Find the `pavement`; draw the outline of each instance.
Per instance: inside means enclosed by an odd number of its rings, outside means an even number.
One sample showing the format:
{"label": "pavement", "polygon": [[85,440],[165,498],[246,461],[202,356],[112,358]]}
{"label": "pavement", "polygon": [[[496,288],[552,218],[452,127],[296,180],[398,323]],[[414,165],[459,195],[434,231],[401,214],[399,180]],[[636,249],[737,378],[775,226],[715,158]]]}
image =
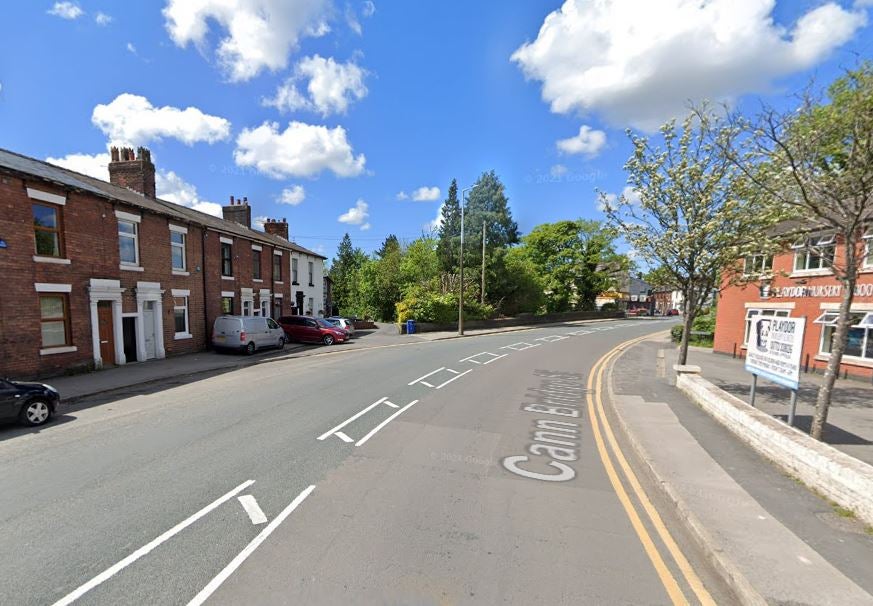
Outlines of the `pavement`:
{"label": "pavement", "polygon": [[[74,403],[85,397],[108,393],[141,385],[173,379],[185,380],[196,376],[227,372],[257,364],[353,349],[396,346],[458,338],[457,332],[435,332],[407,335],[398,334],[396,325],[391,323],[377,323],[377,329],[358,330],[354,338],[347,343],[330,346],[311,344],[288,343],[283,350],[263,350],[251,356],[241,354],[206,351],[114,367],[92,372],[73,375],[52,377],[44,380],[60,391],[65,402]],[[467,336],[523,331],[544,326],[576,326],[598,323],[604,320],[592,320],[567,323],[466,331]]]}
{"label": "pavement", "polygon": [[[809,490],[743,444],[735,436],[690,401],[674,387],[672,367],[676,360],[676,348],[665,333],[628,348],[612,368],[613,405],[618,424],[625,430],[632,448],[645,464],[646,473],[678,511],[706,557],[743,603],[762,604],[873,604],[873,531]],[[717,365],[725,366],[731,360],[694,350],[689,356],[689,363],[703,365],[705,375]]]}
{"label": "pavement", "polygon": [[643,467],[592,404],[603,396],[602,382],[593,379],[603,356],[621,342],[659,330],[660,322],[615,321],[596,325],[543,327],[526,331],[355,350],[349,349],[146,384],[79,401],[49,425],[36,430],[12,426],[0,430],[0,604],[495,604],[623,604],[734,603],[736,598],[710,566],[676,512],[639,470]]}
{"label": "pavement", "polygon": [[[840,379],[836,382],[827,424],[823,433],[823,441],[864,462],[873,465],[873,384],[852,379]],[[752,376],[744,368],[744,361],[726,355],[714,353],[709,349],[695,347],[690,350],[688,363],[701,366],[703,377],[728,392],[748,402]],[[798,398],[795,426],[806,433],[810,430],[819,386],[823,380],[822,374],[802,373]],[[783,420],[787,419],[789,407],[789,390],[760,378],[756,390],[756,407]]]}

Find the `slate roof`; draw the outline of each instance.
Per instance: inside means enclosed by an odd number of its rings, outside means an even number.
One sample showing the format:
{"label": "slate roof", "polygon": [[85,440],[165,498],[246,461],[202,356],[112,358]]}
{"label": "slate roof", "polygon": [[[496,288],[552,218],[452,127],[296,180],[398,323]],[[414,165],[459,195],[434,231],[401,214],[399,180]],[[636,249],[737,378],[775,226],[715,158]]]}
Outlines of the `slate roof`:
{"label": "slate roof", "polygon": [[323,259],[328,258],[280,237],[246,227],[238,223],[226,220],[167,201],[156,198],[149,198],[135,191],[42,161],[0,148],[0,167],[64,187],[86,192],[180,221],[197,224],[214,230]]}

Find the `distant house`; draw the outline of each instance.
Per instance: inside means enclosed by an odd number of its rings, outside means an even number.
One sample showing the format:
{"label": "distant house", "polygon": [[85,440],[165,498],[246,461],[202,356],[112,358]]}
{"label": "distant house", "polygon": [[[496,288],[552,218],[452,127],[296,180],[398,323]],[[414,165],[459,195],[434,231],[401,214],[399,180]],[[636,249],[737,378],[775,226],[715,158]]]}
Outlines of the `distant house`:
{"label": "distant house", "polygon": [[0,273],[4,284],[0,300],[0,376],[23,377],[56,374],[73,369],[117,365],[197,351],[209,347],[212,322],[221,314],[276,316],[323,309],[323,256],[289,242],[287,221],[268,219],[262,232],[252,228],[249,200],[230,198],[222,219],[156,198],[155,169],[148,149],[112,148],[108,182],[0,149],[0,241]]}

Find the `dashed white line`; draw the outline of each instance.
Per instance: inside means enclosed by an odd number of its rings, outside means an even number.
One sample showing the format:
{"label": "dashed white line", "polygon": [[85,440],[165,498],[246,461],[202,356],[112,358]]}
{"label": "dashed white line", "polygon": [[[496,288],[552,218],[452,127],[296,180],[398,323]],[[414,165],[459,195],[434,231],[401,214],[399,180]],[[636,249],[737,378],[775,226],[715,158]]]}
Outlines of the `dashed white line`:
{"label": "dashed white line", "polygon": [[417,403],[420,400],[414,400],[398,410],[378,425],[358,441],[355,445],[360,446],[369,440],[374,435],[395,418]]}
{"label": "dashed white line", "polygon": [[425,379],[445,369],[445,367],[441,367],[413,381],[408,383],[408,386],[411,386],[419,382],[429,387],[433,387],[434,386],[422,380]]}
{"label": "dashed white line", "polygon": [[[470,362],[474,364],[481,365],[486,365],[496,360],[507,356],[509,354],[502,354],[500,355],[489,352],[481,352],[463,359],[459,360],[459,362]],[[483,356],[487,356],[491,356],[491,358],[484,362],[479,362],[481,361],[474,359]]]}
{"label": "dashed white line", "polygon": [[520,342],[501,347],[499,349],[511,349],[517,351],[524,351],[524,350],[542,345],[541,343],[536,344],[532,344],[525,342]]}
{"label": "dashed white line", "polygon": [[217,575],[189,602],[187,606],[199,606],[205,602],[268,537],[315,489],[315,485],[310,485],[305,489],[271,522]]}
{"label": "dashed white line", "polygon": [[317,440],[323,440],[333,434],[337,435],[344,441],[351,441],[346,435],[340,436],[336,433],[345,426],[377,406],[386,401],[389,397],[383,397],[333,428],[318,437]]}
{"label": "dashed white line", "polygon": [[441,384],[434,389],[439,389],[450,383],[455,380],[472,371],[472,368],[462,372],[455,371],[451,369],[446,369],[456,374],[455,376]]}
{"label": "dashed white line", "polygon": [[483,365],[487,365],[488,364],[504,357],[508,356],[510,354],[501,354],[503,355],[498,355],[494,357],[483,363]]}
{"label": "dashed white line", "polygon": [[118,562],[62,598],[52,606],[67,606],[92,589],[98,586],[134,562],[146,555],[157,547],[238,494],[254,483],[254,480],[248,480],[208,505]]}
{"label": "dashed white line", "polygon": [[246,495],[242,495],[237,497],[240,503],[248,515],[251,521],[255,525],[263,524],[267,522],[267,518],[262,509],[261,509],[253,495],[248,494]]}
{"label": "dashed white line", "polygon": [[542,337],[535,339],[541,341],[548,343],[562,340],[570,338],[564,335],[549,335]]}

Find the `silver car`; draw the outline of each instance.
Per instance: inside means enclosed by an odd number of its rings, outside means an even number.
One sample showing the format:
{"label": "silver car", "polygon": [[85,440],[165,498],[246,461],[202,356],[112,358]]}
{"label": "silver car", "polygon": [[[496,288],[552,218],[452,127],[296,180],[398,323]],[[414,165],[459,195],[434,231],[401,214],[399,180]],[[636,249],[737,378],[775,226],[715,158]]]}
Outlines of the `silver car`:
{"label": "silver car", "polygon": [[286,338],[284,330],[273,319],[256,316],[237,316],[226,315],[216,318],[213,328],[212,341],[214,349],[231,349],[244,351],[248,354],[252,354],[257,350],[271,347],[284,348]]}
{"label": "silver car", "polygon": [[348,333],[350,337],[353,337],[355,333],[355,330],[353,321],[347,318],[334,316],[334,317],[325,318],[327,321],[341,328],[345,329]]}

